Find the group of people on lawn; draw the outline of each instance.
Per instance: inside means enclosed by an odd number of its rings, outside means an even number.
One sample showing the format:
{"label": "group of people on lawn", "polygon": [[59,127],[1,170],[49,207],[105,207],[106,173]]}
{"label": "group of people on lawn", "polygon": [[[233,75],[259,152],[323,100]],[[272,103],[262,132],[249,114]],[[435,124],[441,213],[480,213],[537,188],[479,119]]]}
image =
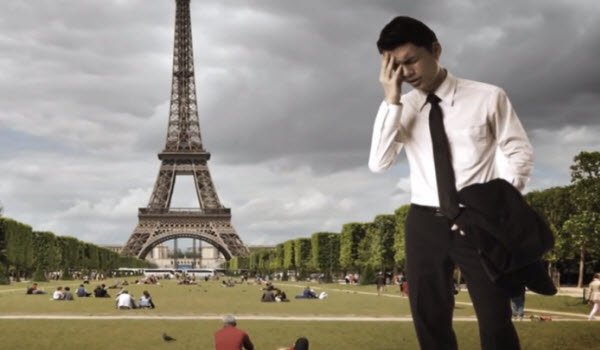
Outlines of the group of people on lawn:
{"label": "group of people on lawn", "polygon": [[[155,308],[152,298],[147,290],[143,291],[141,296],[137,305],[136,304],[133,295],[128,292],[123,286],[116,296],[115,303],[117,309]],[[106,298],[110,297],[107,290],[108,288],[103,284],[97,286],[92,293],[87,292],[87,291],[82,283],[78,288],[75,293],[80,298],[93,296],[97,298]],[[53,293],[51,300],[63,301],[72,301],[74,298],[69,286],[58,286]],[[46,294],[43,290],[39,289],[37,283],[33,283],[30,287],[27,288],[26,294]]]}
{"label": "group of people on lawn", "polygon": [[[276,288],[271,282],[267,282],[265,287],[262,289],[263,293],[261,298],[261,302],[289,302],[289,299],[287,299],[286,293],[279,288]],[[327,293],[323,291],[317,295],[313,289],[308,286],[306,286],[301,294],[295,296],[296,299],[324,299],[328,297]]]}
{"label": "group of people on lawn", "polygon": [[261,298],[261,302],[290,302],[287,298],[286,293],[280,289],[275,287],[271,282],[267,282],[265,287],[262,289],[263,293]]}

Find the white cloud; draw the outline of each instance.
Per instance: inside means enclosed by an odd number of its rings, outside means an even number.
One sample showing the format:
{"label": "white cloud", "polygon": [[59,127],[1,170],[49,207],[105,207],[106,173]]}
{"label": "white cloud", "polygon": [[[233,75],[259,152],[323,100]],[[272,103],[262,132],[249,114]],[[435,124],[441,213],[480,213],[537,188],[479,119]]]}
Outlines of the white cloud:
{"label": "white cloud", "polygon": [[[556,129],[537,129],[530,132],[530,137],[534,146],[536,168],[544,169],[546,173],[553,168],[554,176],[559,182],[564,184],[570,181],[569,167],[573,164],[573,158],[582,151],[596,151],[600,150],[600,126],[594,125],[569,125]],[[553,185],[557,185],[556,181]]]}

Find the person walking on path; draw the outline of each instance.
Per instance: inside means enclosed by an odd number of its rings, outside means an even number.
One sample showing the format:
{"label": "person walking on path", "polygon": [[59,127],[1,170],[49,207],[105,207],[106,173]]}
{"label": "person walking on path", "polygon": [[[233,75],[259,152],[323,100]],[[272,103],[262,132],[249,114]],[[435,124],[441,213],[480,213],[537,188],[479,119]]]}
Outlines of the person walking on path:
{"label": "person walking on path", "polygon": [[236,328],[237,323],[235,318],[230,315],[223,316],[223,322],[224,326],[214,334],[214,338],[216,350],[240,350],[244,349],[249,350],[254,350],[254,346],[246,332],[240,329]]}
{"label": "person walking on path", "polygon": [[595,320],[595,315],[598,310],[600,306],[600,273],[595,273],[593,280],[589,285],[588,302],[594,305],[588,317],[588,320]]}
{"label": "person walking on path", "polygon": [[[521,192],[525,186],[533,169],[532,146],[504,90],[492,85],[455,77],[439,63],[443,49],[434,32],[424,23],[411,17],[398,16],[382,28],[377,44],[381,57],[380,80],[385,93],[375,118],[368,166],[371,171],[378,173],[390,168],[404,147],[410,169],[411,203],[405,226],[406,274],[409,281],[409,301],[419,344],[422,349],[458,349],[457,341],[452,326],[454,299],[452,288],[452,276],[455,264],[459,266],[465,277],[478,319],[482,349],[520,349],[518,336],[511,321],[510,296],[492,283],[480,262],[480,257],[476,248],[455,223],[460,213],[457,191],[467,186],[488,182],[501,177]],[[504,155],[506,165],[502,174],[496,163],[496,151]],[[412,91],[402,95],[403,81],[412,86]]]}
{"label": "person walking on path", "polygon": [[385,277],[381,271],[380,271],[376,277],[375,279],[377,291],[378,296],[380,296],[385,286]]}

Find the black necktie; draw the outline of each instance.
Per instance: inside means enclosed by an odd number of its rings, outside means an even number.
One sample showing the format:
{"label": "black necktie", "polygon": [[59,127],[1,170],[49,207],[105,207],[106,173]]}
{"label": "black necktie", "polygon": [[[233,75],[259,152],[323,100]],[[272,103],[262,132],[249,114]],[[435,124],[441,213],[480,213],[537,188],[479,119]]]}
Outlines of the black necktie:
{"label": "black necktie", "polygon": [[431,103],[431,108],[429,118],[429,124],[432,141],[436,178],[440,208],[443,214],[450,219],[454,219],[459,213],[459,208],[454,173],[452,165],[449,145],[443,122],[443,114],[439,104],[440,98],[432,93],[427,96],[427,102]]}

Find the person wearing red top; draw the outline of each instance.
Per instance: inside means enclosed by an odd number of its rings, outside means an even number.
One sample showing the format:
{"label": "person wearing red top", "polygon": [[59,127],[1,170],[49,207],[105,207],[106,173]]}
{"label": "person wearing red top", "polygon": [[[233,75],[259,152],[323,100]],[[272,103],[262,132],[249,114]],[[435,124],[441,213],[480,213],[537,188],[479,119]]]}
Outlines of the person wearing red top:
{"label": "person wearing red top", "polygon": [[217,331],[214,335],[216,350],[240,350],[244,349],[249,350],[254,350],[254,346],[246,332],[240,329],[236,328],[236,321],[234,317],[230,315],[223,316],[224,327]]}

